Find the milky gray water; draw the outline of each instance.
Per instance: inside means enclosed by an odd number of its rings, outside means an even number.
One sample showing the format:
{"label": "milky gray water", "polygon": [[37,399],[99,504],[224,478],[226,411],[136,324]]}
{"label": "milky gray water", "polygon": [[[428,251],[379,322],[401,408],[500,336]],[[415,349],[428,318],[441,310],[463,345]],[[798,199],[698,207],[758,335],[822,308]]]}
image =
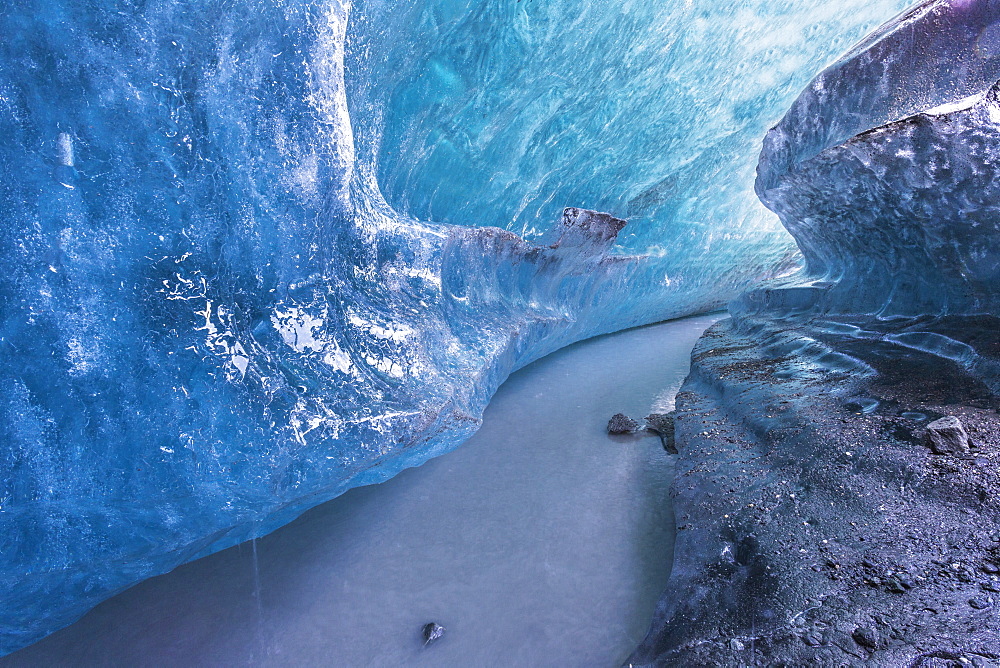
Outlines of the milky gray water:
{"label": "milky gray water", "polygon": [[[609,437],[604,430],[610,416],[619,410],[640,419],[651,411],[667,411],[688,369],[690,352],[698,336],[720,316],[701,316],[598,338],[559,351],[514,374],[499,390],[486,412],[482,429],[461,448],[381,485],[356,489],[315,509],[273,534],[184,566],[139,585],[99,606],[76,624],[0,661],[0,666],[410,666],[618,666],[644,637],[671,566],[674,524],[668,496],[673,464],[656,437]],[[423,648],[419,628],[431,620],[446,626],[444,639]]]}

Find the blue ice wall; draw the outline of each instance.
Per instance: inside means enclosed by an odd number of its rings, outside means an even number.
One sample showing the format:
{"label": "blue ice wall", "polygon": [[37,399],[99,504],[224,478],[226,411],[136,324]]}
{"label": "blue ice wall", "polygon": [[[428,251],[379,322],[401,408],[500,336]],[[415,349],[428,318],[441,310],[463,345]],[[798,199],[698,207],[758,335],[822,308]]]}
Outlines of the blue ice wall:
{"label": "blue ice wall", "polygon": [[365,1],[355,4],[355,27],[349,40],[348,86],[361,159],[377,163],[376,174],[387,201],[398,211],[422,219],[462,225],[495,225],[532,239],[545,232],[567,204],[611,212],[630,221],[619,242],[630,251],[673,253],[674,246],[692,241],[707,255],[738,255],[743,260],[774,254],[773,222],[747,194],[762,137],[814,73],[844,52],[863,34],[908,5],[906,1],[886,2],[713,2],[624,0],[616,3],[452,0]]}
{"label": "blue ice wall", "polygon": [[[576,339],[719,306],[753,281],[787,272],[797,264],[791,240],[751,196],[753,144],[811,72],[900,5],[894,1],[690,3],[481,2],[304,0],[11,0],[0,13],[0,425],[0,653],[7,653],[69,622],[112,593],[190,559],[272,529],[351,486],[377,482],[457,445],[475,429],[489,396],[511,370]],[[630,222],[616,243],[617,222],[563,206],[601,209]]]}
{"label": "blue ice wall", "polygon": [[1000,312],[1000,262],[995,251],[1000,243],[998,176],[1000,169],[1000,3],[993,0],[928,0],[886,25],[814,79],[765,139],[756,187],[763,202],[778,214],[804,252],[810,277],[817,282],[797,307],[839,313],[873,314],[882,317]]}

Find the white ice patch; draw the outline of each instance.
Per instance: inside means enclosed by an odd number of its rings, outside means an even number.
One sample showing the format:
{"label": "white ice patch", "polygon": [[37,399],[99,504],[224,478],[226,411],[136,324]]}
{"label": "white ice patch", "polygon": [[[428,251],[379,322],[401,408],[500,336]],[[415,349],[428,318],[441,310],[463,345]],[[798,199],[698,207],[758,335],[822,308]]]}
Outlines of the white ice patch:
{"label": "white ice patch", "polygon": [[[76,376],[92,373],[102,373],[108,365],[100,335],[102,320],[107,322],[108,316],[102,317],[95,314],[98,306],[93,303],[95,298],[81,300],[79,313],[67,314],[64,327],[66,352],[65,358],[69,365],[69,374]],[[115,320],[111,315],[110,320]]]}
{"label": "white ice patch", "polygon": [[353,361],[349,353],[342,348],[336,339],[322,336],[326,324],[327,312],[324,307],[316,316],[297,306],[289,306],[283,309],[277,307],[271,317],[272,324],[281,336],[284,343],[297,352],[302,353],[313,352],[322,353],[322,362],[336,371],[352,375],[357,374]]}
{"label": "white ice patch", "polygon": [[186,301],[205,298],[207,293],[207,282],[204,276],[199,275],[200,272],[195,271],[192,275],[191,279],[176,272],[173,279],[166,279],[162,281],[163,288],[159,292],[165,295],[166,299],[173,301],[179,300]]}
{"label": "white ice patch", "polygon": [[275,309],[271,317],[271,322],[286,344],[298,352],[305,352],[309,350],[316,352],[322,351],[325,346],[323,341],[316,338],[317,331],[322,329],[325,323],[324,317],[316,317],[293,305],[286,310]]}
{"label": "white ice patch", "polygon": [[75,159],[72,138],[69,133],[63,132],[58,135],[56,143],[57,155],[60,165],[73,168]]}
{"label": "white ice patch", "polygon": [[323,363],[335,370],[347,374],[353,373],[354,369],[353,362],[349,354],[342,349],[336,341],[331,341],[326,348],[323,359]]}
{"label": "white ice patch", "polygon": [[403,378],[405,375],[405,370],[399,363],[390,359],[381,357],[367,356],[365,360],[369,365],[390,376],[396,378]]}
{"label": "white ice patch", "polygon": [[312,154],[304,157],[289,171],[289,182],[303,197],[310,198],[318,196],[319,192],[319,156]]}
{"label": "white ice patch", "polygon": [[391,267],[388,273],[400,274],[412,278],[418,278],[430,284],[440,291],[442,286],[441,278],[439,274],[426,267],[419,268],[417,267]]}
{"label": "white ice patch", "polygon": [[934,107],[923,112],[924,114],[929,115],[938,116],[965,110],[970,108],[982,100],[985,94],[979,93],[962,99],[957,101],[947,103]]}
{"label": "white ice patch", "polygon": [[205,344],[208,350],[221,357],[225,358],[224,366],[226,370],[227,379],[231,381],[244,379],[251,360],[244,346],[236,337],[229,326],[231,319],[231,314],[223,304],[213,309],[213,300],[206,300],[204,310],[194,312],[205,319],[205,323],[194,330],[205,332]]}
{"label": "white ice patch", "polygon": [[352,314],[348,319],[351,324],[366,331],[379,339],[388,340],[398,343],[402,343],[411,337],[416,332],[413,328],[404,323],[389,323],[383,326],[372,323]]}
{"label": "white ice patch", "polygon": [[67,341],[67,360],[70,364],[70,373],[74,375],[83,375],[97,368],[100,355],[100,349],[93,340],[88,346],[76,336]]}
{"label": "white ice patch", "polygon": [[340,431],[344,424],[343,420],[326,405],[320,401],[299,399],[289,415],[289,423],[296,441],[304,446],[308,445],[308,437],[313,436],[318,440],[326,438],[335,439],[339,437]]}
{"label": "white ice patch", "polygon": [[218,328],[213,321],[213,304],[212,300],[206,300],[204,311],[195,310],[195,314],[200,316],[205,319],[204,325],[195,328],[195,331],[206,331],[206,343],[211,348],[214,344],[214,339],[218,332]]}
{"label": "white ice patch", "polygon": [[250,360],[245,351],[241,343],[237,342],[232,349],[233,355],[231,359],[231,363],[240,373],[241,377],[245,376]]}

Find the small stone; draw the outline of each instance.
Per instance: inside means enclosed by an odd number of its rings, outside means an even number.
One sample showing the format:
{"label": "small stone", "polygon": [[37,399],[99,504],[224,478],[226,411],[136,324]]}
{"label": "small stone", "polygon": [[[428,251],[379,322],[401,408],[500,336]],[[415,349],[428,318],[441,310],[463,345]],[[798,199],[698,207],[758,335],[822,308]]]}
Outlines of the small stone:
{"label": "small stone", "polygon": [[424,625],[422,631],[425,642],[424,645],[426,646],[440,639],[444,634],[445,628],[434,622],[431,622]]}
{"label": "small stone", "polygon": [[964,454],[969,452],[969,437],[960,420],[953,416],[948,416],[930,423],[927,427],[927,441],[935,454]]}
{"label": "small stone", "polygon": [[913,577],[908,573],[899,573],[894,576],[895,580],[901,584],[903,588],[908,589],[912,589],[916,583]]}
{"label": "small stone", "polygon": [[814,647],[819,647],[824,644],[823,640],[820,634],[814,631],[808,633],[803,636],[803,641],[807,646]]}
{"label": "small stone", "polygon": [[876,649],[878,646],[878,635],[873,629],[865,627],[855,629],[852,635],[853,638],[858,645],[871,649]]}
{"label": "small stone", "polygon": [[622,413],[617,413],[610,420],[607,427],[608,433],[613,435],[630,434],[636,432],[640,427],[639,423]]}
{"label": "small stone", "polygon": [[975,596],[968,602],[971,607],[977,610],[984,610],[993,606],[993,600],[987,596]]}
{"label": "small stone", "polygon": [[886,588],[889,592],[894,593],[905,593],[906,588],[900,580],[899,578],[894,576],[889,579],[886,583]]}
{"label": "small stone", "polygon": [[981,566],[981,570],[986,573],[991,574],[996,574],[1000,573],[1000,565],[990,561],[985,561]]}
{"label": "small stone", "polygon": [[730,640],[729,645],[731,650],[739,652],[745,650],[745,644],[741,641],[735,638]]}
{"label": "small stone", "polygon": [[663,414],[654,413],[646,417],[647,428],[660,436],[662,444],[665,450],[671,454],[679,454],[675,444],[675,421],[673,413]]}

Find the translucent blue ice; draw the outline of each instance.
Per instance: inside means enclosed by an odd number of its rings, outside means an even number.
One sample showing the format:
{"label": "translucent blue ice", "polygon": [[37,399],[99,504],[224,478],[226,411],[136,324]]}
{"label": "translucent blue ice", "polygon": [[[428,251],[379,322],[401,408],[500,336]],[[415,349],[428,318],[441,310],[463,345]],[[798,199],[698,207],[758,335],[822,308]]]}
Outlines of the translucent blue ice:
{"label": "translucent blue ice", "polygon": [[[488,398],[510,371],[576,339],[719,306],[751,282],[789,271],[798,263],[793,243],[750,192],[758,140],[813,72],[902,5],[898,0],[583,3],[566,0],[400,0],[391,2],[334,0],[10,0],[0,14],[0,537],[0,653],[9,652],[67,623],[113,592],[185,561],[264,532],[352,486],[376,482],[454,447],[475,430]],[[567,206],[599,210],[629,222],[616,246],[610,232],[591,242],[580,230],[603,218],[572,211],[558,229]]]}

